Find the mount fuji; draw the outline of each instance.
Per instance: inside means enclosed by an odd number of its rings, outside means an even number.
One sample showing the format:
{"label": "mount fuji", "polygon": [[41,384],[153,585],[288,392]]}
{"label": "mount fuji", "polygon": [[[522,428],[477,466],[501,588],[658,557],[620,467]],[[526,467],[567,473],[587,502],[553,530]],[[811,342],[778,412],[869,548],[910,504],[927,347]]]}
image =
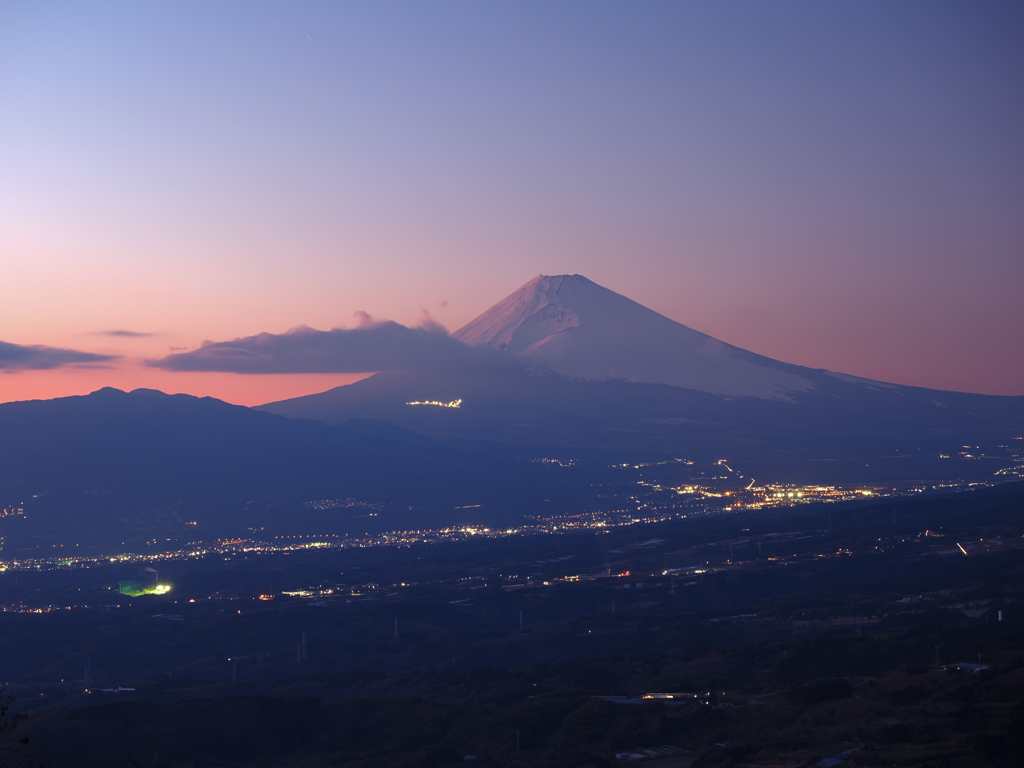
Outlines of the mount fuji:
{"label": "mount fuji", "polygon": [[801,374],[801,369],[734,347],[672,320],[579,275],[538,276],[453,334],[454,338],[470,345],[488,345],[568,377],[591,381],[604,380],[662,384],[724,396],[788,400],[796,393],[815,389],[811,379]]}
{"label": "mount fuji", "polygon": [[1005,445],[1024,433],[1024,397],[998,397],[908,387],[785,363],[729,345],[672,320],[579,275],[538,276],[451,335],[479,353],[478,365],[441,370],[379,373],[356,383],[317,394],[260,406],[261,411],[337,424],[356,417],[381,419],[427,435],[483,439],[571,451],[581,449],[628,450],[648,457],[738,455],[758,464],[826,462],[875,477],[881,464],[891,464],[889,473],[924,477],[949,472],[939,458],[957,454],[964,445]]}

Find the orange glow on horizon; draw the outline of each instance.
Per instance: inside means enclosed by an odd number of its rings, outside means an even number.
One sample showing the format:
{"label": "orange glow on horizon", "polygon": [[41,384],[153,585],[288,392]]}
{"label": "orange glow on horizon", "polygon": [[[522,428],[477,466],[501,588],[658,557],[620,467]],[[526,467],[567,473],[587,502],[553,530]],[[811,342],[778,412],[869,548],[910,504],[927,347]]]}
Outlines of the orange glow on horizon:
{"label": "orange glow on horizon", "polygon": [[169,394],[185,393],[201,397],[208,396],[239,405],[252,406],[320,392],[364,379],[373,374],[280,374],[249,375],[228,373],[188,372],[171,372],[128,365],[123,367],[97,368],[66,368],[46,370],[34,370],[0,373],[0,402],[47,399],[86,394],[108,386],[127,391],[139,388],[156,389]]}

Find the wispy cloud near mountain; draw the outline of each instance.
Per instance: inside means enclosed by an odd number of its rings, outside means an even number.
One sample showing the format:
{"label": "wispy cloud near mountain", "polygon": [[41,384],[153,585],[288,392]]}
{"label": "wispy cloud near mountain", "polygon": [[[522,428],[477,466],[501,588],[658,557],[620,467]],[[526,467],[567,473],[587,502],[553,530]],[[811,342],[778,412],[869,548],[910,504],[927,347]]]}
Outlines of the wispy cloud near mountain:
{"label": "wispy cloud near mountain", "polygon": [[93,335],[98,335],[123,338],[144,338],[153,336],[157,334],[146,332],[142,332],[123,329],[114,329],[110,330],[100,331],[94,333]]}
{"label": "wispy cloud near mountain", "polygon": [[321,331],[301,326],[282,334],[265,333],[221,342],[206,342],[197,349],[147,361],[147,366],[176,371],[209,371],[260,374],[299,373],[357,373],[410,370],[433,370],[476,365],[499,358],[488,350],[475,349],[452,338],[443,327],[429,320],[419,327],[411,328],[392,321],[381,321],[361,313],[359,328]]}
{"label": "wispy cloud near mountain", "polygon": [[98,354],[41,345],[20,345],[0,341],[0,370],[14,371],[21,370],[42,370],[70,366],[92,366],[115,360],[118,356]]}

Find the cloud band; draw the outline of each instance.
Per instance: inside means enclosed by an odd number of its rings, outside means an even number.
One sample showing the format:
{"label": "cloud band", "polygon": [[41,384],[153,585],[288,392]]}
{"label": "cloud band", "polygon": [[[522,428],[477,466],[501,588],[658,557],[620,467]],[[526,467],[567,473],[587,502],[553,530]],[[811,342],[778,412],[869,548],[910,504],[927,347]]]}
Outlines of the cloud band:
{"label": "cloud band", "polygon": [[118,358],[113,355],[105,355],[39,345],[20,345],[0,341],[0,370],[14,371],[19,370],[42,370],[68,366],[83,366],[107,362]]}
{"label": "cloud band", "polygon": [[471,347],[454,339],[442,328],[434,324],[413,328],[389,321],[371,321],[358,328],[320,331],[305,327],[294,329],[283,334],[265,333],[223,342],[206,342],[198,349],[147,361],[148,366],[174,371],[210,371],[255,374],[296,373],[358,373],[409,370],[431,370],[474,366],[492,360],[490,351]]}

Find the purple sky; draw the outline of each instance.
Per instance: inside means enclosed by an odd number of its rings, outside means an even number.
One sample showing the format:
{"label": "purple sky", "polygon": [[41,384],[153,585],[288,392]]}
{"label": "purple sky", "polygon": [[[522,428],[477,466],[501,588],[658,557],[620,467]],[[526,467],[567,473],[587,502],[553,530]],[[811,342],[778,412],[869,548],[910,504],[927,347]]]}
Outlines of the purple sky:
{"label": "purple sky", "polygon": [[0,368],[0,401],[83,393],[104,385],[192,392],[250,404],[321,390],[353,378],[351,374],[232,374],[165,371],[144,363],[201,344],[307,325],[320,330],[360,326],[359,311],[415,327],[427,316],[455,330],[537,274],[577,273],[721,340],[785,361],[899,383],[1024,396],[1024,6],[1017,2],[746,2],[42,3],[13,1],[0,5]]}

